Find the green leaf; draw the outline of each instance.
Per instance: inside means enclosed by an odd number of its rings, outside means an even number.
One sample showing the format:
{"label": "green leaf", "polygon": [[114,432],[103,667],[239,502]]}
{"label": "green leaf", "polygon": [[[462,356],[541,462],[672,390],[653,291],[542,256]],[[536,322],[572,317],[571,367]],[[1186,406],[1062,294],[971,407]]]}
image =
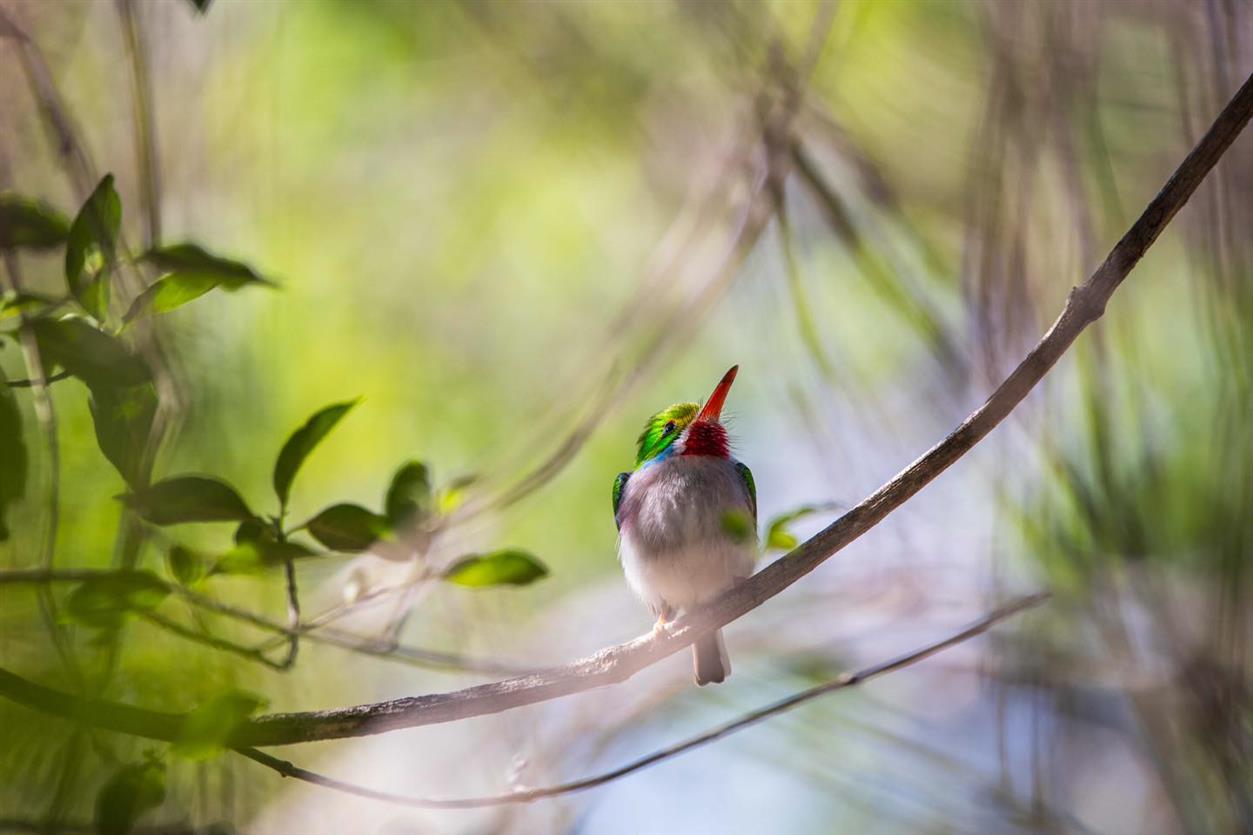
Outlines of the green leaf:
{"label": "green leaf", "polygon": [[748,512],[741,510],[729,510],[722,515],[720,522],[723,531],[736,543],[743,543],[751,541],[755,533],[753,517]]}
{"label": "green leaf", "polygon": [[102,322],[106,319],[109,300],[109,270],[114,260],[116,242],[121,220],[121,201],[114,187],[112,174],[106,174],[80,210],[69,229],[66,247],[65,272],[70,291],[93,317]]}
{"label": "green leaf", "polygon": [[134,571],[91,578],[81,583],[67,596],[65,610],[68,619],[96,628],[110,628],[118,626],[127,614],[155,609],[169,594],[168,586],[149,571]]}
{"label": "green leaf", "polygon": [[113,773],[97,794],[95,810],[95,830],[100,835],[128,835],[133,829],[136,822],[144,813],[161,805],[166,797],[165,778],[165,768],[159,761],[151,760],[143,763],[124,766]]}
{"label": "green leaf", "polygon": [[353,553],[366,550],[389,530],[388,519],[355,504],[337,504],[322,511],[306,524],[309,533],[323,545],[334,551]]}
{"label": "green leaf", "polygon": [[199,275],[213,278],[228,289],[236,289],[250,283],[273,284],[244,263],[212,254],[194,243],[181,243],[152,249],[141,255],[140,259],[153,265],[164,273],[175,275]]}
{"label": "green leaf", "polygon": [[787,526],[796,521],[814,514],[831,512],[840,509],[834,502],[815,505],[805,505],[774,517],[768,524],[765,546],[767,549],[789,551],[797,547],[799,543],[798,539],[787,530]]}
{"label": "green leaf", "polygon": [[10,318],[23,314],[34,314],[56,306],[60,303],[58,299],[41,294],[29,292],[7,293],[0,301],[0,319]]}
{"label": "green leaf", "polygon": [[316,552],[298,543],[269,540],[241,541],[233,548],[219,557],[209,572],[211,575],[226,574],[256,574],[293,560],[319,556]]}
{"label": "green leaf", "polygon": [[97,388],[92,390],[89,404],[98,445],[105,456],[114,466],[129,485],[136,486],[146,481],[145,455],[157,407],[156,389],[150,384],[126,388]]}
{"label": "green leaf", "polygon": [[385,502],[385,511],[387,519],[393,528],[401,529],[406,528],[418,522],[428,514],[432,504],[432,489],[428,467],[423,463],[415,460],[407,462],[398,469],[393,477],[387,492]]}
{"label": "green leaf", "polygon": [[137,297],[124,317],[127,322],[145,312],[162,313],[179,307],[218,287],[232,291],[249,284],[274,285],[245,264],[211,254],[195,244],[185,243],[151,250],[139,258],[152,264],[166,274]]}
{"label": "green leaf", "polygon": [[123,318],[123,323],[128,323],[140,315],[148,312],[161,313],[175,309],[203,295],[218,286],[218,282],[211,277],[191,275],[184,276],[170,275],[159,279],[143,291],[133,302]]}
{"label": "green leaf", "polygon": [[284,511],[289,498],[290,488],[296,474],[306,458],[344,416],[358,402],[354,400],[328,406],[316,413],[301,427],[294,432],[285,443],[277,459],[273,474],[273,487]]}
{"label": "green leaf", "polygon": [[45,204],[8,192],[0,193],[0,249],[28,248],[33,249],[45,249],[58,246],[65,242],[69,231],[69,220],[61,213]]}
{"label": "green leaf", "polygon": [[459,560],[445,570],[443,577],[446,581],[469,587],[488,587],[502,585],[527,585],[548,575],[548,568],[527,552],[515,549],[503,549],[483,555],[470,555]]}
{"label": "green leaf", "polygon": [[250,519],[253,515],[235,489],[219,479],[200,476],[181,476],[163,480],[147,488],[124,495],[122,500],[148,522],[158,525],[170,525],[191,522],[239,521]]}
{"label": "green leaf", "polygon": [[7,507],[21,499],[25,493],[29,464],[23,436],[21,417],[16,399],[8,386],[2,369],[0,369],[0,463],[0,497],[0,543],[9,539],[9,531],[5,522],[5,514]]}
{"label": "green leaf", "polygon": [[40,351],[48,366],[58,365],[94,389],[112,386],[132,386],[150,382],[149,370],[141,358],[131,352],[122,342],[79,318],[67,318],[59,320],[39,319],[32,321],[28,325],[35,336]]}
{"label": "green leaf", "polygon": [[207,575],[207,569],[201,556],[184,546],[175,544],[168,550],[166,559],[167,567],[172,577],[179,583],[185,586],[191,586]]}
{"label": "green leaf", "polygon": [[240,523],[235,532],[233,538],[236,545],[253,542],[270,541],[275,541],[276,537],[273,527],[255,517],[247,519]]}
{"label": "green leaf", "polygon": [[438,512],[442,515],[450,514],[464,502],[468,494],[468,488],[480,479],[477,474],[461,475],[454,479],[441,489],[436,503]]}
{"label": "green leaf", "polygon": [[174,752],[188,759],[201,760],[215,756],[228,746],[233,735],[256,712],[266,705],[266,700],[258,695],[242,690],[228,690],[213,697],[188,714],[183,721],[178,738],[173,747]]}

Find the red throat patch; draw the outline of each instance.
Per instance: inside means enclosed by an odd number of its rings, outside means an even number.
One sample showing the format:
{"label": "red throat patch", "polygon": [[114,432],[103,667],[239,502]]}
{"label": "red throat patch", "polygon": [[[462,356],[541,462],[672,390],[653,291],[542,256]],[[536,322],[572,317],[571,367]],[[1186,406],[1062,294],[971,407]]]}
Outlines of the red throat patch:
{"label": "red throat patch", "polygon": [[704,420],[693,422],[688,429],[683,455],[698,455],[725,458],[729,457],[728,437],[725,428],[718,422]]}

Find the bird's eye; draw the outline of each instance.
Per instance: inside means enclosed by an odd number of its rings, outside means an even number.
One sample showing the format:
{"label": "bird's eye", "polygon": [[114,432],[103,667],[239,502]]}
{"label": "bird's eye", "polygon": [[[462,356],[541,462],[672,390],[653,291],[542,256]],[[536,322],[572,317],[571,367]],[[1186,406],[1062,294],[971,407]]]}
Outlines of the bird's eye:
{"label": "bird's eye", "polygon": [[668,421],[665,425],[663,431],[663,436],[668,435],[675,431],[676,425],[674,421]]}

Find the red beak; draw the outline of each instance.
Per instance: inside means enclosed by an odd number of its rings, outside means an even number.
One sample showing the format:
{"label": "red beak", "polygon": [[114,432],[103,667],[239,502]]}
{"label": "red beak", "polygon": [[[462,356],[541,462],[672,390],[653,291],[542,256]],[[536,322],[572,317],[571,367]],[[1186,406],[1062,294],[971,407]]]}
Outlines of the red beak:
{"label": "red beak", "polygon": [[722,408],[738,370],[738,364],[728,370],[706,402],[696,418],[696,421],[719,421]]}

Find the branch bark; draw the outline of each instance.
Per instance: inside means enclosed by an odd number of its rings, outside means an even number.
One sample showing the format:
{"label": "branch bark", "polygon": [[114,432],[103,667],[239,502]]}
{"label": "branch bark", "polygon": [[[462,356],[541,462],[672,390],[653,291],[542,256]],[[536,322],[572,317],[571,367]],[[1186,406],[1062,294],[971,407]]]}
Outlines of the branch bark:
{"label": "branch bark", "polygon": [[554,670],[445,693],[424,695],[324,711],[272,715],[258,718],[245,728],[240,740],[253,745],[274,745],[379,733],[394,729],[448,722],[528,705],[623,680],[647,666],[682,649],[711,629],[722,627],[775,596],[862,535],[942,473],[1000,424],[1052,367],[1086,327],[1101,316],[1110,297],[1247,124],[1253,112],[1253,78],[1249,77],[1148,206],[1088,280],[1072,289],[1058,318],[1028,355],[987,400],[942,441],[823,531],[701,610],[680,618],[666,634],[638,638]]}
{"label": "branch bark", "polygon": [[[682,649],[710,630],[726,625],[783,591],[871,528],[942,473],[1000,424],[1052,367],[1086,327],[1101,316],[1110,297],[1247,124],[1253,111],[1253,78],[1249,77],[1152,201],[1089,279],[1072,290],[1059,317],[1029,354],[989,398],[941,442],[823,531],[702,609],[678,619],[667,633],[638,638],[553,670],[453,691],[320,711],[262,716],[242,727],[232,743],[239,747],[277,745],[366,735],[496,713],[625,680],[638,671]],[[101,717],[109,717],[113,729],[162,739],[177,731],[183,717],[104,702],[93,702]],[[39,697],[68,711],[80,711],[78,701],[0,670],[0,687],[23,703],[40,708]]]}
{"label": "branch bark", "polygon": [[1045,602],[1049,596],[1046,592],[1016,599],[993,611],[951,636],[890,660],[849,673],[764,706],[694,736],[672,744],[606,772],[544,788],[520,789],[506,794],[463,798],[423,798],[378,791],[342,781],[302,768],[253,748],[235,749],[242,755],[276,771],[284,776],[352,795],[413,807],[437,809],[470,809],[520,803],[569,794],[604,785],[732,734],[825,695],[856,686],[883,675],[913,665],[954,646],[982,634],[1001,622]]}
{"label": "branch bark", "polygon": [[[1047,601],[1049,593],[1038,593],[1013,600],[982,617],[953,635],[892,659],[838,677],[762,707],[699,734],[660,749],[609,771],[553,786],[480,797],[439,799],[414,797],[378,791],[324,776],[242,744],[235,747],[237,752],[288,777],[357,796],[420,808],[465,809],[527,802],[576,792],[603,785],[734,733],[830,693],[853,687],[891,672],[911,666],[956,645],[983,634],[997,624]],[[33,709],[71,719],[96,727],[164,741],[177,740],[183,716],[147,711],[103,701],[83,699],[38,685],[0,669],[0,695]]]}

